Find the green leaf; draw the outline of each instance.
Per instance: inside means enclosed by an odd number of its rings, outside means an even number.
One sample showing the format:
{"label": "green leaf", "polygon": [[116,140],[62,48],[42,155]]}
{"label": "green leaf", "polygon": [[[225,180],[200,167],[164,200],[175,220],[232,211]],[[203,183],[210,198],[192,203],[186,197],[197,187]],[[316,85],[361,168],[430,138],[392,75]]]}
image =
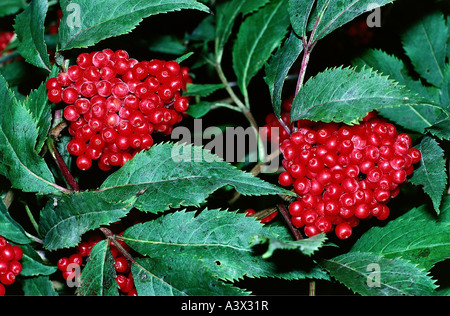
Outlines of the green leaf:
{"label": "green leaf", "polygon": [[450,213],[450,200],[447,196],[445,200],[445,205],[440,216],[434,216],[430,213],[430,209],[425,205],[411,210],[405,214],[391,221],[383,227],[374,227],[370,229],[356,241],[350,252],[369,252],[393,259],[398,257],[419,265],[422,269],[430,270],[436,263],[450,258],[450,227],[448,223],[445,219]]}
{"label": "green leaf", "polygon": [[252,236],[251,241],[253,245],[265,243],[268,243],[268,247],[267,251],[263,254],[263,258],[267,259],[272,256],[275,250],[296,250],[300,251],[304,255],[310,256],[316,251],[320,249],[324,244],[327,239],[326,234],[319,234],[312,237],[300,240],[281,240],[274,238],[270,238],[258,235]]}
{"label": "green leaf", "polygon": [[446,118],[437,122],[433,125],[427,128],[426,131],[440,139],[450,140],[450,116]]}
{"label": "green leaf", "polygon": [[232,57],[233,61],[233,68],[237,78],[238,85],[247,100],[247,88],[251,80],[258,72],[262,68],[273,52],[280,44],[286,34],[289,23],[289,17],[287,13],[286,0],[273,0],[271,3],[245,19],[239,29],[236,40],[233,47]]}
{"label": "green leaf", "polygon": [[186,113],[190,116],[196,119],[204,116],[212,110],[216,103],[212,102],[202,101],[198,103],[190,105]]}
{"label": "green leaf", "polygon": [[272,231],[266,228],[258,221],[241,213],[206,209],[196,216],[194,212],[179,211],[170,215],[162,216],[155,220],[134,226],[126,230],[123,234],[124,241],[137,252],[162,261],[182,255],[194,261],[201,260],[205,267],[219,278],[229,280],[236,280],[246,275],[250,277],[272,276],[281,277],[289,279],[311,277],[326,278],[326,275],[315,269],[304,271],[300,262],[294,266],[291,270],[279,271],[277,265],[272,261],[265,260],[253,250],[253,246],[250,242],[252,236],[257,235],[278,238],[288,238],[286,234],[279,235],[280,231]]}
{"label": "green leaf", "polygon": [[58,296],[58,294],[53,287],[52,281],[46,276],[41,276],[33,278],[27,278],[22,281],[23,283],[22,287],[25,296],[42,296],[47,297],[54,296]]}
{"label": "green leaf", "polygon": [[[369,49],[360,56],[359,56],[352,61],[353,66],[371,68],[387,76],[408,88],[410,90],[417,93],[431,102],[438,103],[440,102],[439,93],[439,89],[429,86],[425,86],[418,80],[414,80],[409,74],[409,72],[404,62],[395,56],[378,49]],[[432,119],[428,120],[432,122]]]}
{"label": "green leaf", "polygon": [[420,150],[422,157],[419,166],[415,169],[413,174],[410,179],[410,182],[414,184],[423,186],[424,192],[428,194],[433,204],[435,210],[439,215],[442,196],[447,184],[447,176],[443,149],[440,146],[435,139],[427,136],[423,138],[420,144],[416,148]]}
{"label": "green leaf", "polygon": [[314,35],[314,41],[318,41],[335,30],[356,18],[364,13],[375,9],[390,3],[394,2],[394,0],[317,0],[314,8],[310,16],[307,31],[312,31],[317,20],[319,17],[320,20],[317,26],[317,29]]}
{"label": "green leaf", "polygon": [[35,147],[39,133],[33,116],[25,106],[18,102],[13,93],[9,90],[8,84],[0,74],[0,107],[0,149],[0,173],[8,178],[11,182],[13,187],[28,192],[37,192],[43,194],[60,191],[62,188],[55,184],[54,178],[44,160],[36,152]]}
{"label": "green leaf", "polygon": [[289,14],[292,27],[295,33],[300,37],[306,38],[306,32],[309,18],[313,8],[316,0],[289,0]]}
{"label": "green leaf", "polygon": [[40,275],[44,275],[45,276],[53,274],[57,271],[57,267],[51,265],[41,257],[33,247],[32,245],[20,245],[23,252],[23,256],[20,262],[21,262],[23,268],[20,275],[24,277],[32,277]]}
{"label": "green leaf", "polygon": [[15,14],[26,7],[27,3],[23,0],[2,0],[0,4],[0,17],[2,17]]}
{"label": "green leaf", "polygon": [[274,111],[277,116],[280,116],[281,110],[283,86],[290,69],[301,53],[303,49],[302,40],[292,32],[284,44],[283,47],[278,50],[270,60],[265,69],[266,75],[264,79],[268,86]]}
{"label": "green leaf", "polygon": [[255,10],[267,4],[271,0],[231,0],[233,1],[224,2],[218,5],[216,9],[216,25],[215,44],[215,48],[216,60],[220,63],[223,51],[223,50],[232,32],[232,29],[235,23],[236,18],[241,14],[246,14]]}
{"label": "green leaf", "polygon": [[37,67],[45,69],[50,72],[51,66],[47,49],[44,39],[44,24],[46,15],[48,8],[48,0],[33,0],[25,10],[16,17],[14,28],[20,43],[18,47],[19,53],[24,57],[26,61],[36,66]]}
{"label": "green leaf", "polygon": [[74,3],[67,0],[62,0],[61,3],[63,14],[59,30],[59,44],[61,50],[66,50],[74,48],[85,48],[93,45],[105,39],[125,34],[131,32],[143,19],[153,15],[186,9],[199,10],[205,12],[210,12],[209,8],[202,4],[194,0],[154,0],[150,1],[132,0],[99,0],[95,1],[87,0],[78,0]]}
{"label": "green leaf", "polygon": [[[41,234],[45,236],[44,243],[44,247],[49,250],[72,247],[77,245],[81,240],[81,235],[102,225],[107,225],[117,221],[125,216],[132,207],[137,197],[130,196],[126,199],[122,197],[108,197],[102,192],[86,191],[80,193],[78,192],[61,196],[63,197],[56,196],[49,201],[41,213],[41,217],[39,227]],[[120,201],[115,200],[120,199]]]}
{"label": "green leaf", "polygon": [[195,296],[213,295],[226,296],[248,295],[249,294],[240,289],[229,284],[219,281],[215,275],[209,271],[201,261],[195,258],[184,255],[175,255],[162,260],[158,258],[154,259],[145,258],[136,260],[137,264],[132,264],[132,273],[134,277],[135,285],[137,292],[139,296],[184,296],[188,295]]}
{"label": "green leaf", "polygon": [[156,36],[150,39],[149,44],[149,51],[154,52],[165,54],[176,55],[183,55],[186,51],[186,47],[177,37],[172,35],[164,34],[165,35]]}
{"label": "green leaf", "polygon": [[102,240],[93,247],[88,258],[88,260],[81,273],[80,278],[81,283],[76,292],[77,295],[86,296],[118,296],[118,285],[115,279],[116,277],[116,272],[114,266],[114,258],[111,253],[109,245],[109,240]]}
{"label": "green leaf", "polygon": [[447,50],[448,30],[443,14],[439,11],[425,16],[417,22],[404,33],[402,37],[403,46],[406,53],[411,60],[415,70],[420,75],[430,83],[437,87],[441,87],[444,79],[444,74]]}
{"label": "green leaf", "polygon": [[[38,129],[38,137],[36,145],[36,152],[39,152],[42,148],[46,140],[51,126],[52,120],[52,116],[51,112],[52,108],[51,104],[48,99],[47,95],[46,80],[36,89],[31,91],[24,102],[24,106],[30,111],[33,116],[36,123],[35,123]],[[60,70],[58,66],[54,65],[48,78],[56,77],[56,76]]]}
{"label": "green leaf", "polygon": [[193,96],[206,97],[219,90],[224,88],[224,84],[194,84],[188,83],[187,86],[187,92],[182,95],[189,96]]}
{"label": "green leaf", "polygon": [[1,236],[13,242],[21,244],[27,244],[31,242],[31,241],[27,236],[25,231],[20,224],[15,221],[10,215],[7,208],[3,202],[3,200],[0,200],[0,228]]}
{"label": "green leaf", "polygon": [[171,207],[176,208],[182,206],[199,206],[211,194],[218,189],[227,185],[231,185],[240,193],[244,195],[265,195],[288,194],[292,196],[292,192],[283,189],[237,169],[230,164],[221,160],[216,156],[201,148],[190,145],[161,143],[154,146],[149,150],[138,154],[131,160],[117,171],[107,178],[101,187],[101,191],[112,199],[117,196],[124,197],[139,195],[135,205],[138,209],[155,213],[167,210]]}
{"label": "green leaf", "polygon": [[[325,71],[309,79],[293,100],[291,115],[291,120],[307,119],[315,121],[332,122],[342,122],[349,125],[356,124],[371,111],[375,110],[382,111],[388,108],[402,109],[404,107],[415,109],[423,109],[442,110],[439,106],[432,103],[419,96],[410,92],[402,86],[386,77],[379,74],[371,69],[361,69],[357,71],[353,68],[333,68]],[[414,128],[409,119],[406,123],[399,120],[398,124]],[[421,120],[421,116],[417,116],[415,120]]]}
{"label": "green leaf", "polygon": [[409,262],[400,258],[390,259],[384,257],[376,254],[365,252],[350,252],[331,259],[322,261],[321,266],[327,270],[334,278],[358,294],[365,296],[425,296],[434,295],[437,287],[427,273]]}

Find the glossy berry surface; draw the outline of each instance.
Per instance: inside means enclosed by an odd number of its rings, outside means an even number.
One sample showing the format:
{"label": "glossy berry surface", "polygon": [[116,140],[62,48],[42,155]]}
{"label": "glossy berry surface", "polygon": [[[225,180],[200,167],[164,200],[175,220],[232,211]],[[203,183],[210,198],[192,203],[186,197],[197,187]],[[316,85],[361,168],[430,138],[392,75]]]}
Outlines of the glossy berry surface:
{"label": "glossy berry surface", "polygon": [[363,220],[374,218],[381,220],[387,219],[390,213],[387,203],[399,193],[400,187],[414,170],[414,164],[420,161],[421,157],[420,151],[412,147],[411,137],[407,134],[398,132],[395,126],[385,120],[370,114],[358,125],[350,126],[334,123],[328,123],[301,121],[295,123],[295,128],[289,137],[278,137],[281,141],[280,149],[283,154],[283,163],[284,170],[279,176],[279,183],[297,193],[296,201],[292,202],[288,209],[294,226],[303,228],[305,235],[310,237],[322,232],[327,233],[334,231],[338,238],[345,239],[350,237],[354,228]]}
{"label": "glossy berry surface", "polygon": [[6,287],[14,283],[17,277],[21,274],[23,268],[20,261],[23,256],[23,251],[19,246],[11,244],[7,239],[0,235],[0,296],[4,296],[6,292]]}
{"label": "glossy berry surface", "polygon": [[121,166],[138,152],[153,147],[153,133],[170,134],[175,124],[179,124],[189,107],[189,98],[182,96],[187,84],[192,82],[186,67],[181,67],[177,62],[160,60],[141,61],[131,58],[125,50],[105,50],[89,53],[80,53],[76,59],[76,64],[69,67],[66,72],[61,72],[54,78],[49,78],[46,84],[48,99],[54,103],[64,103],[63,117],[70,123],[69,132],[72,138],[67,147],[69,154],[76,156],[76,166],[81,170],[89,170],[96,160],[100,169],[105,171]]}

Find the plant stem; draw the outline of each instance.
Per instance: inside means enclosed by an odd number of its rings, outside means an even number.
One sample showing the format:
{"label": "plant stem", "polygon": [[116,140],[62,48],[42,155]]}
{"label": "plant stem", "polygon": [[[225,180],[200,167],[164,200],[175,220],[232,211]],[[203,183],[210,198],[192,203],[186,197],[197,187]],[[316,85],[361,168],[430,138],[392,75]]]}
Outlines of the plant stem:
{"label": "plant stem", "polygon": [[280,203],[278,206],[278,208],[283,216],[290,229],[294,236],[296,240],[299,240],[304,239],[298,230],[298,229],[293,226],[291,221],[290,219],[290,215],[284,204]]}
{"label": "plant stem", "polygon": [[28,216],[32,224],[32,225],[36,232],[39,232],[39,227],[30,209],[26,203],[25,205],[25,209]]}
{"label": "plant stem", "polygon": [[101,226],[100,230],[107,238],[113,242],[113,243],[117,248],[124,256],[127,260],[131,262],[136,264],[135,260],[134,259],[117,240],[117,236],[110,231],[109,229],[102,227]]}
{"label": "plant stem", "polygon": [[79,186],[77,182],[70,172],[70,171],[55,145],[54,141],[52,138],[48,138],[47,143],[47,145],[52,156],[59,168],[67,183],[71,188],[72,190],[76,191],[80,191]]}

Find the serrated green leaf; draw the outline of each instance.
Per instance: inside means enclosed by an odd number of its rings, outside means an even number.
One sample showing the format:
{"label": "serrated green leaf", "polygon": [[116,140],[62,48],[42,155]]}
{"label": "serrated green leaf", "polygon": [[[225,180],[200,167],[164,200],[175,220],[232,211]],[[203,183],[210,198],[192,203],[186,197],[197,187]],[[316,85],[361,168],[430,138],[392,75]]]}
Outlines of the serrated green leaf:
{"label": "serrated green leaf", "polygon": [[265,71],[266,72],[265,81],[268,85],[274,112],[278,116],[280,116],[281,110],[283,86],[290,69],[301,53],[303,49],[302,40],[292,32],[289,37],[281,48],[277,51],[266,66]]}
{"label": "serrated green leaf", "polygon": [[387,76],[408,88],[410,90],[417,93],[428,100],[437,104],[439,103],[439,89],[429,86],[423,85],[421,81],[415,80],[410,76],[407,68],[404,62],[395,56],[378,49],[369,49],[360,56],[359,56],[352,61],[353,66],[371,68]]}
{"label": "serrated green leaf", "polygon": [[422,185],[425,193],[429,195],[433,204],[436,213],[439,214],[443,194],[447,184],[447,176],[443,150],[435,139],[427,136],[423,138],[419,145],[415,147],[420,150],[422,157],[419,166],[415,169],[413,174],[410,179],[410,182],[416,185]]}
{"label": "serrated green leaf", "polygon": [[5,16],[14,14],[25,8],[27,4],[26,1],[22,0],[2,0],[0,4],[0,17],[4,17]]}
{"label": "serrated green leaf", "polygon": [[427,273],[409,262],[400,258],[390,259],[384,257],[376,254],[365,252],[350,252],[331,259],[323,260],[321,264],[334,278],[355,292],[361,295],[366,296],[427,296],[434,295],[437,287]]}
{"label": "serrated green leaf", "polygon": [[[349,125],[356,124],[368,113],[374,110],[382,111],[388,108],[397,108],[405,107],[424,110],[428,108],[441,110],[440,106],[436,105],[413,93],[386,77],[379,74],[371,69],[361,69],[357,71],[353,68],[332,68],[324,71],[308,80],[293,100],[291,112],[291,120],[307,119],[315,121],[332,122],[342,122]],[[408,124],[400,121],[399,125]]]}
{"label": "serrated green leaf", "polygon": [[447,118],[437,122],[433,125],[427,128],[426,131],[442,140],[443,139],[449,140],[450,138],[450,117],[447,117]]}
{"label": "serrated green leaf", "polygon": [[33,0],[23,12],[16,16],[14,29],[20,43],[18,47],[18,52],[24,57],[26,61],[36,66],[37,67],[45,69],[50,72],[51,66],[47,49],[44,39],[44,23],[48,8],[48,0]]}
{"label": "serrated green leaf", "polygon": [[141,259],[136,259],[137,263],[132,265],[132,272],[137,292],[139,296],[184,296],[188,295],[195,296],[218,296],[228,295],[235,296],[248,295],[248,293],[236,287],[218,280],[215,275],[209,271],[201,261],[190,256],[182,255],[176,255],[162,260],[158,258],[154,259],[147,258]]}
{"label": "serrated green leaf", "polygon": [[153,221],[136,225],[126,230],[123,234],[124,241],[137,252],[161,260],[167,260],[174,256],[185,255],[195,260],[199,259],[213,274],[222,279],[235,280],[244,276],[253,277],[270,276],[289,279],[314,277],[319,279],[328,277],[318,269],[302,270],[302,263],[294,264],[290,270],[280,271],[273,261],[264,260],[261,256],[255,253],[250,242],[251,236],[257,235],[278,238],[288,238],[284,233],[281,237],[277,232],[266,229],[255,219],[248,217],[244,214],[217,210],[203,210],[199,215],[195,216],[195,212],[189,212],[181,211],[161,217]]}
{"label": "serrated green leaf", "polygon": [[238,85],[247,100],[248,97],[247,88],[251,80],[264,65],[271,55],[274,50],[279,46],[287,32],[289,24],[289,17],[287,13],[286,0],[274,0],[266,6],[255,13],[247,17],[240,27],[232,50],[233,68],[237,78]]}
{"label": "serrated green leaf", "polygon": [[43,296],[47,297],[52,296],[58,296],[58,294],[54,289],[52,281],[46,276],[40,276],[33,278],[27,278],[22,281],[23,283],[22,287],[25,296]]}
{"label": "serrated green leaf", "polygon": [[390,3],[394,2],[394,0],[317,0],[314,8],[310,16],[307,31],[312,31],[318,18],[320,18],[317,28],[317,30],[314,35],[314,40],[316,41],[321,39],[335,30],[356,18],[364,13],[375,9]]}
{"label": "serrated green leaf", "polygon": [[88,258],[88,260],[81,273],[80,278],[80,285],[76,291],[77,295],[86,296],[118,296],[118,285],[115,279],[116,277],[116,272],[114,266],[114,258],[111,253],[108,240],[102,240],[93,247]]}
{"label": "serrated green leaf", "polygon": [[191,9],[206,12],[210,11],[208,7],[194,0],[153,0],[149,1],[133,0],[99,0],[95,1],[87,0],[78,0],[74,3],[67,0],[62,0],[61,3],[63,14],[59,30],[59,47],[62,51],[74,48],[83,48],[91,46],[102,40],[131,32],[143,19],[153,15],[186,9]]}
{"label": "serrated green leaf", "polygon": [[316,3],[316,0],[289,0],[289,14],[292,27],[295,33],[300,37],[306,38],[306,32],[309,18],[315,3]]}
{"label": "serrated green leaf", "polygon": [[396,219],[391,221],[385,227],[373,227],[358,239],[350,251],[355,252],[369,252],[381,255],[388,258],[392,258],[400,257],[413,263],[419,264],[420,267],[426,270],[430,270],[436,263],[450,258],[450,226],[443,216],[448,216],[450,200],[447,196],[440,216],[433,216],[429,209],[426,205],[413,209]]}
{"label": "serrated green leaf", "polygon": [[[102,225],[108,225],[124,217],[132,207],[137,197],[130,196],[126,199],[121,197],[112,197],[100,192],[86,191],[84,192],[77,192],[60,196],[56,196],[49,200],[41,213],[41,217],[39,225],[40,232],[44,237],[44,247],[49,250],[53,250],[72,247],[77,245],[81,240],[81,235]],[[115,200],[120,198],[120,201]]]}
{"label": "serrated green leaf", "polygon": [[307,239],[297,240],[281,240],[274,238],[269,238],[262,236],[257,235],[251,237],[251,243],[255,245],[263,243],[268,243],[268,247],[267,251],[263,254],[263,258],[267,259],[272,256],[275,250],[296,250],[300,251],[304,255],[310,256],[316,251],[320,249],[324,244],[327,239],[326,234],[318,234]]}
{"label": "serrated green leaf", "polygon": [[444,74],[447,50],[448,30],[443,14],[440,12],[434,12],[425,16],[408,29],[402,36],[402,40],[404,49],[411,61],[417,73],[419,74],[430,83],[437,87],[441,87],[444,80]]}
{"label": "serrated green leaf", "polygon": [[[46,82],[44,81],[38,88],[31,91],[24,102],[24,106],[30,111],[33,116],[37,126],[38,130],[38,137],[36,145],[36,151],[39,152],[42,148],[47,138],[51,126],[52,120],[51,109],[51,104],[48,99],[47,93]],[[56,76],[60,70],[58,66],[54,65],[51,70],[48,78],[56,77]]]}
{"label": "serrated green leaf", "polygon": [[216,60],[220,63],[222,57],[222,53],[225,46],[230,36],[237,17],[241,14],[245,15],[246,14],[258,9],[260,7],[264,6],[270,0],[231,0],[233,1],[224,2],[218,5],[216,9],[216,25],[215,44],[215,48]]}
{"label": "serrated green leaf", "polygon": [[13,187],[28,192],[35,192],[43,194],[60,191],[64,189],[55,184],[54,178],[44,160],[38,154],[35,149],[38,136],[38,129],[32,115],[25,106],[20,103],[15,97],[14,93],[9,90],[8,85],[1,74],[0,76],[0,110],[0,173],[8,178],[11,182]]}
{"label": "serrated green leaf", "polygon": [[138,154],[125,165],[106,179],[101,187],[101,191],[112,199],[117,196],[124,197],[139,195],[135,207],[141,210],[155,213],[182,206],[199,206],[211,194],[218,189],[230,184],[240,193],[244,195],[257,195],[292,194],[292,192],[283,189],[237,169],[229,163],[223,161],[208,151],[196,146],[164,143],[160,143],[154,146],[149,150]]}

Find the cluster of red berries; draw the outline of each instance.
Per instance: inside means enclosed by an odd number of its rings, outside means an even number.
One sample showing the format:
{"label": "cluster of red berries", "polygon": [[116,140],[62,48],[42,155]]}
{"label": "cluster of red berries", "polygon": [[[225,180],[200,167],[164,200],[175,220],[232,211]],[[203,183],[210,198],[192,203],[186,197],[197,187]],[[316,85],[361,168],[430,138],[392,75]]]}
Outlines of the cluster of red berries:
{"label": "cluster of red berries", "polygon": [[292,188],[297,195],[297,199],[289,205],[289,212],[292,217],[292,224],[297,227],[304,227],[304,233],[310,237],[322,232],[328,233],[334,230],[338,238],[345,239],[352,235],[352,228],[358,225],[360,220],[375,217],[383,221],[389,216],[390,210],[385,204],[398,194],[400,186],[413,171],[415,163],[420,162],[421,152],[413,147],[411,137],[405,133],[399,133],[393,124],[370,113],[361,124],[352,126],[333,123],[317,123],[304,121],[299,128],[280,144],[280,149],[284,157],[282,164],[285,170],[279,176],[279,183],[283,186]]}
{"label": "cluster of red berries", "polygon": [[[79,273],[85,265],[86,258],[88,257],[92,249],[102,238],[96,235],[93,235],[86,240],[81,242],[76,248],[76,252],[67,257],[63,257],[58,260],[57,265],[58,269],[62,272],[62,275],[65,280],[75,277],[72,263],[80,268]],[[115,260],[114,267],[116,271],[116,281],[121,292],[129,296],[138,296],[134,284],[134,280],[131,271],[131,264],[119,250],[111,240],[110,245],[110,251]],[[130,251],[130,247],[123,242],[118,240],[121,246],[128,252]]]}
{"label": "cluster of red berries", "polygon": [[148,61],[139,61],[130,57],[125,50],[104,49],[90,53],[82,53],[77,57],[76,64],[68,67],[67,71],[59,73],[56,78],[50,78],[46,83],[48,99],[54,103],[64,102],[66,105],[63,112],[64,118],[70,122],[69,131],[73,138],[67,145],[68,152],[77,157],[76,162],[78,169],[85,170],[90,169],[93,160],[98,160],[99,169],[106,171],[115,166],[121,166],[139,151],[149,149],[153,144],[152,133],[158,132],[169,136],[174,125],[180,123],[189,105],[189,98],[182,96],[182,91],[186,89],[186,84],[191,82],[187,67],[182,67],[175,61],[166,61],[155,59]]}
{"label": "cluster of red berries", "polygon": [[23,255],[23,251],[20,247],[15,245],[11,245],[4,237],[0,236],[0,296],[4,296],[6,291],[5,286],[13,284],[15,282],[16,278],[22,271],[22,266],[20,262]]}

